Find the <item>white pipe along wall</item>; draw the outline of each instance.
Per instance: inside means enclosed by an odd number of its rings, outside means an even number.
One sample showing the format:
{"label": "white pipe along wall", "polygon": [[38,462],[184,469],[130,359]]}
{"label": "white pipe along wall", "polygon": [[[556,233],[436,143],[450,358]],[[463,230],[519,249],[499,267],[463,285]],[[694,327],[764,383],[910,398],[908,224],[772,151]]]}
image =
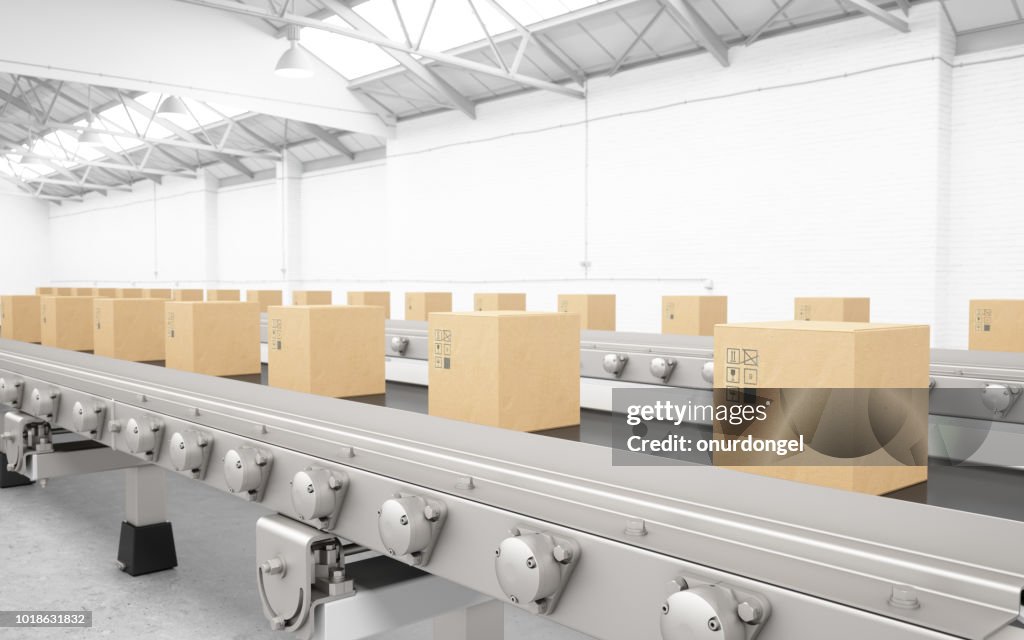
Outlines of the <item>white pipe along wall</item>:
{"label": "white pipe along wall", "polygon": [[1024,70],[1009,57],[1017,48],[955,58],[953,33],[937,2],[913,7],[910,34],[898,33],[869,18],[855,19],[732,48],[732,66],[724,69],[708,55],[691,56],[589,80],[586,100],[536,91],[479,105],[477,120],[452,111],[401,122],[389,142],[386,158],[302,174],[294,164],[277,178],[220,188],[212,178],[137,184],[134,191],[49,208],[52,281],[71,285],[153,283],[181,286],[334,290],[338,302],[348,289],[391,289],[393,317],[401,318],[404,290],[453,290],[456,308],[469,309],[474,290],[526,290],[530,309],[554,309],[558,292],[618,293],[618,328],[629,331],[659,331],[661,294],[728,294],[732,321],[790,318],[794,295],[871,296],[873,320],[929,323],[935,346],[965,347],[968,298],[985,296],[1024,297],[1024,257],[990,221],[1019,226],[1024,222],[1012,213],[1024,197],[1018,177],[1024,128],[1015,113],[1024,94]]}

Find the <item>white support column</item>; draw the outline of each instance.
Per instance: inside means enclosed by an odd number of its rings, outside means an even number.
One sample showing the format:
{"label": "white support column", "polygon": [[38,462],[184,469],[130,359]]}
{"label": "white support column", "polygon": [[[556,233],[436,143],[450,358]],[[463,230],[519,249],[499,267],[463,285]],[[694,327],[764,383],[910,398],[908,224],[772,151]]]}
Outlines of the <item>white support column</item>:
{"label": "white support column", "polygon": [[204,278],[207,283],[206,288],[219,288],[219,260],[218,203],[217,191],[219,187],[219,180],[206,170],[202,170],[199,179],[204,195],[203,203],[204,215]]}
{"label": "white support column", "polygon": [[294,283],[302,278],[301,269],[301,188],[302,164],[292,154],[284,151],[282,160],[276,164],[276,180],[281,216],[282,257],[281,272],[284,281],[283,292],[286,305],[290,299]]}
{"label": "white support column", "polygon": [[130,524],[137,527],[167,522],[166,497],[166,480],[164,470],[154,465],[147,465],[126,470],[125,505],[125,520]]}
{"label": "white support column", "polygon": [[486,602],[440,616],[434,619],[434,627],[433,636],[435,640],[503,640],[504,634],[504,604],[496,600]]}

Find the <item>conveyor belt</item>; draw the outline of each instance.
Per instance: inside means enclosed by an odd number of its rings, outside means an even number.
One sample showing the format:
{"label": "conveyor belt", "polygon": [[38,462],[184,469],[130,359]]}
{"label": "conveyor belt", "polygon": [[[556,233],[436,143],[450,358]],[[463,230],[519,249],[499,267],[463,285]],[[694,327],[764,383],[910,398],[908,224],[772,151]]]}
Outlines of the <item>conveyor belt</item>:
{"label": "conveyor belt", "polygon": [[[1024,472],[977,465],[955,465],[940,459],[931,459],[929,466],[929,481],[891,493],[888,497],[1024,522]],[[388,381],[384,396],[374,396],[354,399],[361,402],[423,414],[428,412],[427,387]],[[581,426],[537,432],[541,435],[579,441],[582,432],[607,433],[614,421],[610,413],[584,409],[581,413]],[[709,439],[712,433],[709,427],[691,425]],[[267,373],[265,364],[259,382],[266,385]],[[240,378],[250,382],[257,382],[257,376]],[[702,460],[698,462],[710,463],[710,459]]]}
{"label": "conveyor belt", "polygon": [[[760,630],[760,640],[952,638],[1017,638],[1024,574],[1020,548],[1024,526],[1018,522],[704,467],[612,466],[607,450],[591,445],[473,425],[394,409],[309,395],[93,356],[0,340],[0,389],[12,409],[5,415],[6,453],[18,472],[33,473],[42,460],[59,455],[33,449],[54,426],[85,434],[138,464],[176,470],[169,443],[202,436],[207,456],[179,472],[213,488],[257,502],[276,513],[263,533],[286,527],[313,541],[335,536],[387,554],[396,501],[424,502],[404,513],[433,533],[414,542],[430,552],[419,567],[492,597],[512,600],[497,578],[541,567],[505,559],[496,549],[517,553],[522,544],[544,545],[539,560],[562,559],[575,570],[570,577],[555,565],[544,581],[545,594],[558,593],[557,605],[538,610],[558,622],[604,640],[660,638],[666,608],[674,614],[714,609],[717,621],[735,625],[737,602],[770,604],[772,615],[761,628],[738,627],[738,639]],[[318,476],[317,497],[343,486],[332,523],[321,530],[298,522],[306,502],[296,502],[311,473]],[[423,403],[423,391],[393,386],[384,403]],[[903,606],[907,590],[893,585],[912,585],[913,606]],[[419,521],[447,513],[434,529]],[[689,588],[665,594],[672,580]],[[140,448],[145,428],[157,435]],[[528,610],[538,601],[512,601]]]}

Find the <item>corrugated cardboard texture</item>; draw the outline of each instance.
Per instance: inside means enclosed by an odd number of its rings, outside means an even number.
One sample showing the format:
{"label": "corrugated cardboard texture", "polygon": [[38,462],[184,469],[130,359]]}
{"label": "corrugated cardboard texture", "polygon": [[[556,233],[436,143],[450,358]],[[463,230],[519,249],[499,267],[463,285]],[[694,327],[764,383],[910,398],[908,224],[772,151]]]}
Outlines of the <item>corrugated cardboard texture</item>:
{"label": "corrugated cardboard texture", "polygon": [[385,362],[380,352],[380,345],[384,340],[384,312],[381,306],[349,306],[303,305],[299,306],[276,306],[268,308],[268,383],[272,386],[338,398],[381,394],[385,392]]}
{"label": "corrugated cardboard texture", "polygon": [[347,293],[347,304],[359,306],[378,306],[383,307],[386,319],[390,319],[390,292],[384,291],[351,291]]}
{"label": "corrugated cardboard texture", "polygon": [[849,298],[837,297],[799,297],[794,299],[794,319],[806,321],[865,322],[870,322],[870,299],[862,297]]}
{"label": "corrugated cardboard texture", "polygon": [[614,331],[616,326],[616,297],[612,294],[559,294],[558,299],[558,312],[577,314],[580,318],[581,330],[601,330]]}
{"label": "corrugated cardboard texture", "polygon": [[41,297],[37,295],[16,295],[0,297],[0,338],[36,343],[41,342],[40,302]]}
{"label": "corrugated cardboard texture", "polygon": [[517,311],[526,311],[526,293],[476,293],[474,296],[474,311],[500,311],[504,310]]}
{"label": "corrugated cardboard texture", "polygon": [[178,302],[172,301],[165,304],[165,363],[167,367],[217,376],[259,374],[261,370],[260,359],[260,328],[259,305],[253,302]]}
{"label": "corrugated cardboard texture", "polygon": [[[715,332],[715,388],[761,389],[760,394],[772,397],[776,412],[769,415],[781,416],[782,403],[773,397],[781,389],[927,389],[929,384],[929,329],[926,325],[800,321],[718,325]],[[883,448],[859,458],[832,458],[820,452],[808,449],[783,460],[801,465],[735,466],[737,470],[871,494],[883,494],[927,480],[927,466],[895,465],[899,461]],[[927,460],[927,404],[921,404],[922,415],[907,418],[900,437],[914,443],[915,456]],[[789,430],[785,423],[792,415],[780,420],[772,418],[752,425],[747,432],[758,437],[773,437]],[[715,454],[715,465],[730,467],[749,454]],[[716,435],[724,427],[716,423]]]}
{"label": "corrugated cardboard texture", "polygon": [[666,334],[710,336],[714,335],[714,328],[716,324],[723,324],[728,322],[728,298],[724,296],[662,296],[662,333]]}
{"label": "corrugated cardboard texture", "polygon": [[1024,300],[1007,300],[971,300],[970,305],[969,336],[969,349],[974,350],[1013,352],[1024,352]]}
{"label": "corrugated cardboard texture", "polygon": [[292,305],[332,305],[332,292],[325,290],[304,290],[302,291],[293,291],[292,296]]}
{"label": "corrugated cardboard texture", "polygon": [[211,289],[206,292],[208,302],[209,301],[241,301],[241,294],[240,290],[234,289]]}
{"label": "corrugated cardboard texture", "polygon": [[92,323],[94,298],[89,296],[40,296],[41,343],[46,346],[79,351],[93,351],[93,334]]}
{"label": "corrugated cardboard texture", "polygon": [[406,292],[405,297],[405,320],[427,321],[430,313],[452,311],[452,292]]}
{"label": "corrugated cardboard texture", "polygon": [[579,326],[577,318],[569,314],[498,311],[467,313],[435,313],[430,315],[429,326],[431,357],[428,361],[429,381],[429,414],[438,416],[521,431],[533,431],[579,424]]}
{"label": "corrugated cardboard texture", "polygon": [[279,306],[283,304],[283,295],[281,290],[246,290],[246,301],[258,303],[260,313],[266,312],[269,306]]}
{"label": "corrugated cardboard texture", "polygon": [[177,289],[172,291],[171,299],[177,301],[204,301],[204,289]]}
{"label": "corrugated cardboard texture", "polygon": [[115,290],[115,297],[132,299],[137,298],[144,298],[143,289],[139,288],[119,288]]}
{"label": "corrugated cardboard texture", "polygon": [[130,299],[100,298],[93,301],[93,324],[94,354],[125,360],[142,362],[164,360],[165,349],[164,326],[164,309],[167,302],[161,299]]}

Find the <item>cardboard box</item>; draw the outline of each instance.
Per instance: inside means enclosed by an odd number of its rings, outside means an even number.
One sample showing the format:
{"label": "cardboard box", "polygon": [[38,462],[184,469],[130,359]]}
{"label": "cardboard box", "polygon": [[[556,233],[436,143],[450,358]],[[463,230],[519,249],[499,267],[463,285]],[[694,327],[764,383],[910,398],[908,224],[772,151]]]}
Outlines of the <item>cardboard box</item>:
{"label": "cardboard box", "polygon": [[113,288],[87,288],[83,289],[76,289],[76,295],[84,295],[94,297],[108,297],[110,298],[117,297],[117,289]]}
{"label": "cardboard box", "polygon": [[168,300],[172,299],[173,293],[171,289],[161,288],[147,288],[142,290],[142,296],[140,297],[147,298],[166,299]]}
{"label": "cardboard box", "polygon": [[564,313],[572,313],[580,316],[581,330],[599,330],[614,331],[616,324],[616,297],[612,294],[559,294],[558,299],[558,311]]}
{"label": "cardboard box", "polygon": [[171,299],[177,301],[204,301],[204,289],[177,289],[172,291],[172,295]]}
{"label": "cardboard box", "polygon": [[53,295],[56,293],[56,289],[52,287],[38,287],[34,290],[36,295]]}
{"label": "cardboard box", "polygon": [[141,362],[162,361],[165,355],[164,312],[166,301],[159,299],[133,299],[99,298],[93,300],[93,330],[94,354],[124,360]]}
{"label": "cardboard box", "polygon": [[500,311],[504,310],[517,311],[526,311],[526,293],[476,293],[474,296],[474,311]]}
{"label": "cardboard box", "polygon": [[281,290],[247,290],[245,299],[249,302],[254,302],[258,303],[260,313],[266,312],[269,306],[279,306],[283,304],[283,295]]}
{"label": "cardboard box", "polygon": [[974,350],[1013,352],[1024,352],[1024,300],[970,300],[969,349]]}
{"label": "cardboard box", "polygon": [[452,311],[452,292],[406,292],[405,297],[405,320],[428,321],[430,313]]}
{"label": "cardboard box", "polygon": [[85,288],[72,288],[72,295],[79,296],[93,296],[94,288],[89,287]]}
{"label": "cardboard box", "polygon": [[207,301],[241,301],[241,294],[240,290],[234,289],[211,289],[206,291]]}
{"label": "cardboard box", "polygon": [[93,351],[93,333],[92,324],[94,298],[89,296],[51,296],[40,296],[41,343],[46,346],[79,351]]}
{"label": "cardboard box", "polygon": [[292,296],[292,305],[332,305],[332,292],[323,290],[303,290],[301,291],[293,291]]}
{"label": "cardboard box", "polygon": [[738,427],[716,420],[715,439],[752,436],[759,440],[795,439],[804,434],[806,450],[782,457],[772,453],[715,453],[714,464],[747,472],[872,494],[883,494],[924,481],[927,476],[929,359],[929,328],[924,325],[795,321],[721,325],[715,329],[715,405],[767,400],[765,420],[752,420]]}
{"label": "cardboard box", "polygon": [[166,367],[217,376],[229,376],[257,374],[261,373],[260,348],[260,317],[259,304],[252,302],[184,302],[170,301],[165,304],[165,363]]}
{"label": "cardboard box", "polygon": [[299,305],[295,306],[276,306],[268,308],[268,385],[331,397],[350,397],[385,393],[385,361],[380,352],[380,346],[384,340],[384,310],[378,306]]}
{"label": "cardboard box", "polygon": [[870,298],[812,297],[797,297],[794,303],[794,319],[805,321],[865,322],[870,322]]}
{"label": "cardboard box", "polygon": [[379,306],[383,307],[386,319],[390,319],[390,292],[384,291],[351,291],[347,293],[347,305],[358,305]]}
{"label": "cardboard box", "polygon": [[58,287],[53,289],[52,295],[67,296],[75,295],[73,288],[65,287]]}
{"label": "cardboard box", "polygon": [[432,313],[429,318],[429,335],[431,356],[428,361],[429,383],[429,414],[438,416],[521,431],[534,431],[580,424],[580,371],[579,320],[570,314],[512,311],[460,313]]}
{"label": "cardboard box", "polygon": [[16,340],[34,343],[41,343],[40,296],[36,295],[9,295],[0,297],[0,338]]}
{"label": "cardboard box", "polygon": [[119,288],[115,290],[115,297],[131,299],[146,297],[143,294],[143,289],[137,288]]}
{"label": "cardboard box", "polygon": [[702,336],[713,336],[715,324],[723,324],[728,322],[728,298],[724,296],[662,296],[662,334],[668,334]]}

